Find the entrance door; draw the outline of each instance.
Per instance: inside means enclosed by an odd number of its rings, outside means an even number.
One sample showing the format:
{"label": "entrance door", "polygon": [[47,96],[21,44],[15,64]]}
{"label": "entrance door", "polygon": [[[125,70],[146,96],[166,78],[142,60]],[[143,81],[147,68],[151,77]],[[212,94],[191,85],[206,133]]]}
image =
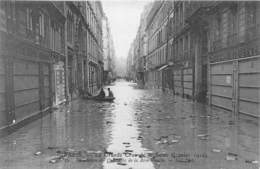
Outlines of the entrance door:
{"label": "entrance door", "polygon": [[202,102],[206,102],[207,98],[206,100],[207,96],[207,87],[208,89],[207,85],[207,81],[208,83],[207,78],[207,69],[208,71],[207,66],[207,64],[203,64],[202,67],[202,81],[201,85],[202,84],[201,88],[202,96],[200,101]]}
{"label": "entrance door", "polygon": [[7,124],[9,125],[15,122],[15,112],[14,95],[14,89],[13,70],[13,59],[10,57],[6,57],[5,60],[5,92],[6,98],[5,100],[6,110]]}

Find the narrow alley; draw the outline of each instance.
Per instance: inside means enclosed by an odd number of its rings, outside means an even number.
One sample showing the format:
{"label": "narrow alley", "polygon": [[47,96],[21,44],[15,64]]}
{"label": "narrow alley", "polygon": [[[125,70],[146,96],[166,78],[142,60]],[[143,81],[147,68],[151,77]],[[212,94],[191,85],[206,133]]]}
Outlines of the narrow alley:
{"label": "narrow alley", "polygon": [[232,117],[230,113],[216,109],[175,96],[155,90],[138,89],[136,84],[120,80],[110,87],[116,97],[115,101],[103,103],[86,100],[74,100],[68,105],[62,105],[52,113],[31,123],[11,134],[0,139],[0,169],[26,169],[30,168],[37,169],[53,168],[74,169],[159,169],[258,169],[259,147],[259,122],[254,118],[240,116],[236,118]]}
{"label": "narrow alley", "polygon": [[162,0],[58,0],[25,1],[17,0],[0,0],[0,169],[260,169],[260,5],[260,1]]}

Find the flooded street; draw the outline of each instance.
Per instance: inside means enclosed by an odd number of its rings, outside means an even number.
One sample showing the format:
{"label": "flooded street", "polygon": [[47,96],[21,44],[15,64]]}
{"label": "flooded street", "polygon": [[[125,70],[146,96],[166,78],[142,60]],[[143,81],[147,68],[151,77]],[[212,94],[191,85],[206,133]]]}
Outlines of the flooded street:
{"label": "flooded street", "polygon": [[217,109],[211,109],[207,106],[184,99],[178,96],[174,96],[154,90],[137,89],[136,84],[123,81],[117,81],[114,86],[110,86],[116,98],[113,102],[98,102],[87,100],[74,100],[68,105],[62,107],[50,114],[25,126],[12,134],[0,139],[0,169],[89,169],[259,169],[259,124],[258,119],[242,116],[235,118],[228,112]]}

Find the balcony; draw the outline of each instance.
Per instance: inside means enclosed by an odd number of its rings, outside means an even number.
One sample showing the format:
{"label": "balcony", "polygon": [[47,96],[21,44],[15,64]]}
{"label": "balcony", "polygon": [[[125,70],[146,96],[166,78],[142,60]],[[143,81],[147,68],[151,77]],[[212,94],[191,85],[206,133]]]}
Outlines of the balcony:
{"label": "balcony", "polygon": [[215,6],[220,3],[222,2],[214,1],[193,1],[195,2],[191,2],[186,8],[186,11],[185,20],[190,20],[191,18],[192,17],[198,15],[203,15],[210,11],[210,8]]}

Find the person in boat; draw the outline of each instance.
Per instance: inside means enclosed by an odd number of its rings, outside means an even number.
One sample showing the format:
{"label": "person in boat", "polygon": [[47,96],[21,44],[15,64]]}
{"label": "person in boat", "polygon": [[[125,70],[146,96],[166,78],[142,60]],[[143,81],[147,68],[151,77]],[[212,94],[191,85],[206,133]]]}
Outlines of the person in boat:
{"label": "person in boat", "polygon": [[99,98],[105,98],[105,93],[103,88],[102,87],[98,95],[96,96]]}
{"label": "person in boat", "polygon": [[110,88],[108,88],[108,97],[114,97],[114,95],[112,91],[111,92]]}

